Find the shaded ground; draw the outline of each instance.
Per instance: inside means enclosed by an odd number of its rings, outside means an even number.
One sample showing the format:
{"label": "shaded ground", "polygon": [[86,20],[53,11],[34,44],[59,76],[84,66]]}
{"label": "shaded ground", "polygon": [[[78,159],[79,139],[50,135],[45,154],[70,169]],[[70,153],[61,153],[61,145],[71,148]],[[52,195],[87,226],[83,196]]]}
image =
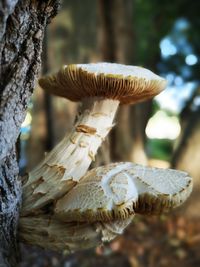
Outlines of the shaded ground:
{"label": "shaded ground", "polygon": [[182,216],[174,215],[170,217],[153,217],[146,219],[137,216],[132,224],[121,237],[103,247],[99,247],[95,250],[81,252],[68,256],[42,251],[44,250],[23,247],[23,262],[19,267],[98,267],[102,266],[107,267],[169,267],[191,267],[200,266],[200,219],[186,219]]}

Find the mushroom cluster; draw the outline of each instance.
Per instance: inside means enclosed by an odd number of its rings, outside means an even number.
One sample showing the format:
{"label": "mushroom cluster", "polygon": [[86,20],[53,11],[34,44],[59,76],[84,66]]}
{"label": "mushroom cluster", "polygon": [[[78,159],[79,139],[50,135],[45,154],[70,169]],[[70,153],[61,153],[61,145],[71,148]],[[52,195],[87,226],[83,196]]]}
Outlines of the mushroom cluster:
{"label": "mushroom cluster", "polygon": [[148,214],[160,214],[168,211],[184,202],[190,194],[192,189],[192,180],[187,173],[175,170],[168,170],[146,167],[129,162],[121,163],[115,163],[93,169],[88,171],[89,166],[94,159],[99,147],[114,125],[113,121],[119,104],[127,104],[136,103],[153,97],[162,91],[166,85],[166,81],[162,78],[150,71],[141,67],[129,66],[111,63],[98,63],[94,64],[65,65],[58,73],[40,79],[39,84],[46,91],[52,94],[64,97],[72,101],[82,101],[82,111],[70,134],[65,136],[61,142],[53,149],[35,169],[30,172],[24,181],[23,188],[23,201],[20,220],[20,235],[23,240],[28,243],[55,250],[73,251],[98,245],[104,241],[109,241],[122,232],[132,220],[135,213]]}

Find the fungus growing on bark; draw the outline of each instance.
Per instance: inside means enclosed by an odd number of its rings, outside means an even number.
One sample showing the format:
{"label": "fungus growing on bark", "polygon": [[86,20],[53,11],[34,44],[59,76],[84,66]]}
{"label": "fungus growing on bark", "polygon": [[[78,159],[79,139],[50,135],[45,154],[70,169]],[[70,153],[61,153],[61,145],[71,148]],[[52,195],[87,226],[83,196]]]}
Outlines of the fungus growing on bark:
{"label": "fungus growing on bark", "polygon": [[50,202],[61,197],[69,191],[79,180],[86,172],[92,161],[95,157],[97,150],[113,126],[113,121],[118,107],[120,103],[125,104],[139,102],[152,97],[156,95],[165,88],[166,84],[165,80],[152,72],[144,68],[111,63],[98,63],[96,64],[85,64],[64,66],[57,74],[45,77],[40,79],[39,83],[44,90],[50,93],[67,98],[73,101],[82,101],[82,113],[79,117],[71,133],[65,136],[61,142],[56,146],[34,170],[29,173],[28,179],[24,186],[23,200],[24,198],[22,213],[27,214],[34,212]]}

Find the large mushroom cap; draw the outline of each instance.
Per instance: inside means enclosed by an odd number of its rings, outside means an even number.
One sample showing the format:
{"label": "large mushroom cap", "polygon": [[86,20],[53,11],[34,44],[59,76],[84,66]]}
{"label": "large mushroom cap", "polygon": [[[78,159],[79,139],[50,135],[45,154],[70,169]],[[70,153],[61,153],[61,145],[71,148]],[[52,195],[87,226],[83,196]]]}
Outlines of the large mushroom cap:
{"label": "large mushroom cap", "polygon": [[118,100],[123,104],[139,102],[153,97],[161,92],[166,86],[166,80],[155,74],[149,70],[141,67],[125,65],[113,63],[93,63],[91,64],[81,64],[64,66],[58,73],[41,78],[39,81],[40,86],[48,92],[52,94],[64,97],[69,99],[72,101],[78,101],[88,97],[99,97]]}
{"label": "large mushroom cap", "polygon": [[125,219],[135,213],[152,214],[160,214],[168,211],[182,204],[187,199],[191,192],[192,188],[192,178],[185,172],[169,169],[163,169],[147,167],[127,162],[128,163],[117,163],[99,167],[88,172],[71,191],[57,202],[55,209],[56,214],[63,220],[68,221],[106,221],[118,219]]}

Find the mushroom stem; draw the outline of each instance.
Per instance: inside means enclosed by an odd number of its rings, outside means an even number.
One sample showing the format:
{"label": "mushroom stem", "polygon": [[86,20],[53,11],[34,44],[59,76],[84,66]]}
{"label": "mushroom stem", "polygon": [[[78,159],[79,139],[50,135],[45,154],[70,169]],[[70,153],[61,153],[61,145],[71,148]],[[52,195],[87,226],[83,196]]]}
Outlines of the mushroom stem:
{"label": "mushroom stem", "polygon": [[97,222],[93,223],[85,222],[70,222],[66,223],[58,220],[52,216],[46,215],[35,216],[21,217],[19,224],[19,236],[22,241],[28,244],[32,245],[36,245],[41,247],[47,249],[68,253],[89,248],[94,247],[101,244],[106,241],[110,241],[118,235],[123,233],[124,229],[130,224],[133,219],[133,215],[129,218],[122,220],[115,220],[111,222]]}
{"label": "mushroom stem", "polygon": [[96,246],[102,243],[102,239],[101,228],[98,233],[98,225],[90,224],[86,222],[82,223],[72,222],[74,223],[64,223],[54,219],[49,216],[43,215],[38,216],[21,217],[19,225],[19,235],[20,239],[25,243],[32,245],[36,245],[41,247],[47,249],[69,253],[78,250],[85,249]]}
{"label": "mushroom stem", "polygon": [[23,186],[23,198],[22,215],[25,215],[38,212],[43,207],[53,201],[58,199],[68,192],[79,180],[86,172],[94,159],[97,151],[102,142],[113,126],[113,120],[119,104],[118,100],[108,100],[97,98],[83,100],[83,112],[79,117],[71,133],[65,136],[62,140],[44,159],[34,170],[30,172]]}

